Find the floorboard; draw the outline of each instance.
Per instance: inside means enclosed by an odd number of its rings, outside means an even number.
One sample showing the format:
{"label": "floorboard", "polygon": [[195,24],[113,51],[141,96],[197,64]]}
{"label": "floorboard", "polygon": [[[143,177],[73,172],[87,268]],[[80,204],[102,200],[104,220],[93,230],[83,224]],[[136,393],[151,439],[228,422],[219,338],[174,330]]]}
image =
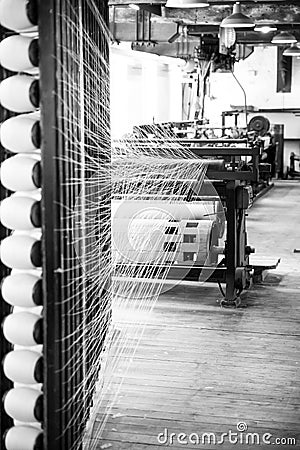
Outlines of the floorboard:
{"label": "floorboard", "polygon": [[[197,286],[193,283],[175,287],[161,296],[151,314],[143,318],[146,322],[145,330],[134,358],[122,358],[112,381],[111,393],[106,395],[97,413],[90,447],[95,449],[130,450],[160,449],[167,446],[158,442],[157,435],[167,429],[171,433],[215,433],[216,439],[221,439],[221,433],[236,432],[239,421],[247,424],[249,433],[258,433],[261,441],[264,433],[272,434],[272,444],[275,438],[291,438],[296,440],[297,445],[283,441],[277,448],[291,449],[300,448],[300,373],[299,369],[300,353],[299,339],[300,335],[300,254],[294,253],[294,248],[300,248],[300,183],[296,181],[281,181],[264,197],[258,200],[250,211],[248,219],[248,242],[257,249],[257,258],[279,257],[281,262],[277,269],[269,273],[263,283],[253,286],[247,293],[243,300],[249,307],[236,310],[221,309],[216,302],[220,299],[220,293],[216,285]],[[225,450],[247,448],[265,449],[271,447],[262,442],[249,445],[231,443],[227,441],[222,445],[216,445]],[[128,348],[134,348],[136,339],[133,326],[127,316],[123,321],[128,330]],[[193,448],[209,449],[215,446],[205,442],[198,446],[193,444],[183,445],[175,441],[170,447],[174,449]],[[106,407],[111,406],[104,431],[99,435],[99,427]],[[117,398],[112,405],[113,390],[122,379],[123,383]]]}

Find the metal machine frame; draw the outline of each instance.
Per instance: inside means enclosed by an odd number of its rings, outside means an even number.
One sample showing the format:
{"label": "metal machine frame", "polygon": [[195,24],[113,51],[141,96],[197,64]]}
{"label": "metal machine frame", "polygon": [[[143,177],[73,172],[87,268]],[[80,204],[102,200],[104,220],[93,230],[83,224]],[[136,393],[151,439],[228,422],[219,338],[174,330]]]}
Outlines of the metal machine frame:
{"label": "metal machine frame", "polygon": [[[41,185],[42,223],[42,232],[41,245],[42,250],[43,338],[43,394],[42,443],[40,439],[34,448],[42,448],[46,450],[82,449],[85,428],[96,382],[94,370],[88,380],[86,374],[93,360],[101,351],[103,342],[99,342],[99,337],[95,336],[95,344],[85,345],[83,340],[91,337],[82,336],[80,329],[83,323],[88,323],[94,319],[96,305],[101,309],[101,291],[97,292],[94,299],[87,298],[87,305],[82,304],[82,295],[70,281],[77,279],[79,285],[84,275],[79,263],[72,235],[72,219],[69,212],[75,206],[77,197],[82,189],[80,184],[66,185],[65,180],[72,177],[77,180],[80,163],[80,154],[77,159],[69,156],[65,138],[66,126],[63,108],[66,103],[75,117],[80,107],[75,106],[70,94],[63,91],[62,70],[68,70],[75,77],[71,68],[62,61],[63,47],[75,45],[75,41],[64,35],[64,19],[71,20],[75,16],[80,18],[83,29],[103,53],[103,59],[108,60],[108,43],[100,24],[95,20],[91,6],[95,3],[84,0],[76,1],[47,0],[38,2],[38,34],[40,55],[39,70],[40,75],[41,151],[42,181]],[[1,449],[6,447],[3,441],[5,434],[13,425],[13,420],[6,412],[1,401],[0,426]],[[13,387],[13,383],[5,377],[1,364],[0,382],[1,398]],[[108,25],[108,1],[104,0],[98,4],[99,13]],[[12,312],[11,307],[0,298],[0,320]],[[1,336],[1,360],[13,347]],[[9,269],[0,261],[0,278],[2,279],[10,273]],[[0,120],[4,120],[11,115],[8,111],[0,106]],[[0,224],[0,232],[2,240],[11,232]],[[7,150],[1,148],[1,161],[12,156]],[[11,194],[1,186],[1,200]],[[1,29],[1,38],[13,34],[8,30]],[[107,208],[98,214],[110,214],[108,197]],[[1,80],[11,74],[1,69]],[[93,308],[89,311],[89,301],[94,301]],[[99,323],[99,327],[106,329],[106,323]],[[85,125],[88,130],[92,125],[88,122]],[[74,127],[72,133],[78,133],[78,128]],[[93,57],[86,54],[84,58]],[[87,179],[91,174],[85,173]],[[105,107],[99,104],[99,108]],[[109,111],[105,111],[108,117]]]}
{"label": "metal machine frame", "polygon": [[[266,269],[275,268],[279,261],[274,264],[254,266],[250,262],[250,254],[256,251],[247,243],[246,220],[247,210],[251,205],[253,198],[252,193],[251,182],[258,182],[260,170],[260,155],[262,151],[262,145],[259,141],[249,143],[247,139],[227,139],[221,138],[212,140],[202,139],[179,139],[175,141],[184,148],[186,147],[198,157],[226,160],[226,166],[211,164],[208,168],[206,176],[213,185],[223,204],[225,210],[227,225],[227,230],[224,257],[214,270],[209,266],[200,266],[193,264],[190,269],[179,264],[169,265],[159,265],[152,270],[160,277],[165,277],[166,271],[168,279],[192,281],[198,281],[203,277],[209,282],[226,283],[224,298],[220,301],[221,306],[238,307],[241,303],[240,293],[250,287],[253,274],[255,273],[256,279]],[[243,164],[241,158],[245,156],[251,157],[251,162]],[[199,196],[205,196],[205,182]],[[142,267],[137,263],[138,274],[141,274]],[[230,147],[238,143],[244,147]],[[117,275],[122,276],[122,270]],[[264,163],[261,168],[265,169]],[[208,277],[204,276],[207,271]],[[162,142],[167,143],[168,139]]]}
{"label": "metal machine frame", "polygon": [[[252,202],[252,195],[251,184],[258,181],[261,167],[265,171],[265,165],[260,163],[260,155],[263,149],[260,141],[249,143],[247,139],[234,139],[196,140],[183,140],[185,144],[193,144],[190,150],[198,156],[207,157],[229,158],[231,164],[227,166],[229,170],[214,172],[208,169],[207,176],[212,182],[222,201],[226,212],[227,231],[224,260],[216,269],[209,281],[226,282],[225,298],[221,300],[221,306],[233,306],[238,307],[241,303],[240,295],[242,291],[250,287],[253,272],[257,273],[273,267],[277,264],[255,266],[250,264],[250,254],[256,251],[248,245],[246,227],[246,213]],[[243,156],[251,156],[251,163],[241,168],[236,168],[236,164]],[[208,142],[212,144],[226,145],[226,147],[207,147]],[[246,145],[243,147],[229,147],[228,145],[237,143]],[[194,278],[197,271],[205,270],[205,268],[194,268]]]}
{"label": "metal machine frame", "polygon": [[[221,300],[221,306],[233,306],[238,307],[241,303],[240,295],[243,290],[249,288],[251,284],[252,271],[259,272],[275,266],[273,265],[256,267],[250,264],[250,254],[256,251],[248,245],[246,227],[246,212],[252,202],[252,191],[250,185],[258,181],[261,167],[265,170],[265,165],[259,164],[262,146],[259,141],[250,143],[245,139],[230,139],[202,140],[197,139],[193,140],[180,140],[184,144],[194,144],[189,149],[199,157],[229,158],[230,162],[228,169],[215,172],[208,169],[207,176],[211,181],[222,201],[226,212],[227,231],[224,260],[216,269],[208,281],[226,282],[225,298]],[[239,168],[235,167],[238,160],[243,156],[251,156],[251,163]],[[195,279],[196,274],[207,269],[193,266],[192,276],[187,275],[186,279]],[[208,142],[212,144],[226,145],[226,147],[207,147]],[[228,145],[237,143],[246,145],[243,147],[229,147]]]}

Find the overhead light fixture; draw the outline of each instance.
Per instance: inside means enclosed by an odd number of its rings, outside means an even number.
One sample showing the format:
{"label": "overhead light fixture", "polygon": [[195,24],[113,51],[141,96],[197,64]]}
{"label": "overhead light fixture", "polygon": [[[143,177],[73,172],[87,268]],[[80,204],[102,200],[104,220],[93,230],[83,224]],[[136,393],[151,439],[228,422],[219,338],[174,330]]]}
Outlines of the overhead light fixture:
{"label": "overhead light fixture", "polygon": [[219,38],[220,48],[221,48],[224,46],[228,49],[232,47],[235,44],[236,40],[236,32],[234,28],[220,28]]}
{"label": "overhead light fixture", "polygon": [[262,34],[267,34],[273,31],[277,31],[277,27],[273,26],[265,25],[261,25],[263,26],[256,26],[254,29],[254,31],[264,33]]}
{"label": "overhead light fixture", "polygon": [[283,44],[292,44],[297,42],[297,40],[293,34],[284,31],[274,36],[271,42],[274,44],[280,45]]}
{"label": "overhead light fixture", "polygon": [[205,7],[209,6],[208,0],[167,0],[167,2],[165,6],[169,8],[198,8]]}
{"label": "overhead light fixture", "polygon": [[291,57],[296,56],[300,56],[300,49],[297,44],[293,44],[283,52],[283,56],[287,56]]}
{"label": "overhead light fixture", "polygon": [[222,21],[220,26],[223,28],[253,28],[255,27],[255,23],[247,16],[243,14],[241,10],[241,6],[240,2],[236,2],[233,7],[233,13]]}
{"label": "overhead light fixture", "polygon": [[137,11],[141,10],[140,9],[139,5],[131,3],[132,4],[127,5],[132,9]]}

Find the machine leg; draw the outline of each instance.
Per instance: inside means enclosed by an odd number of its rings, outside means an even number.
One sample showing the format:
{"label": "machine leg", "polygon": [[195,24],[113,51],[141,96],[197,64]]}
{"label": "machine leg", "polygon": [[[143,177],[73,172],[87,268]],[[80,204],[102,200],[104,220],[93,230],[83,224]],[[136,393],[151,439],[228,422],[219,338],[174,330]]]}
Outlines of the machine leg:
{"label": "machine leg", "polygon": [[227,300],[225,296],[225,298],[221,300],[220,305],[221,307],[230,308],[239,308],[241,305],[241,300],[240,296],[235,296],[237,297],[233,300]]}
{"label": "machine leg", "polygon": [[220,307],[232,307],[236,308],[240,306],[241,302],[238,291],[235,286],[236,271],[237,263],[238,242],[237,229],[237,220],[236,197],[236,181],[229,181],[226,186],[227,226],[226,258],[226,265],[227,269],[226,278],[226,285],[225,298],[220,303]]}

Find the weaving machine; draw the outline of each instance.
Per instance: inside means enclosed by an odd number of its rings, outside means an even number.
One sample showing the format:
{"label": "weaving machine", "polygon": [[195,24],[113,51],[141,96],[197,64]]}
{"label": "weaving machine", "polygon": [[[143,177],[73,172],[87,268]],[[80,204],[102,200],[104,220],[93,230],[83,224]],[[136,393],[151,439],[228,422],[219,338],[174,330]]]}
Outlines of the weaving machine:
{"label": "weaving machine", "polygon": [[[260,141],[250,142],[246,139],[228,139],[221,138],[212,140],[202,139],[179,139],[175,142],[188,152],[192,152],[192,158],[204,159],[207,163],[206,179],[199,189],[196,182],[192,190],[183,200],[182,206],[178,205],[177,215],[172,212],[172,205],[165,205],[165,211],[170,212],[170,217],[165,219],[165,224],[163,228],[164,239],[157,243],[154,249],[165,261],[161,263],[158,256],[153,265],[153,272],[159,277],[172,280],[203,281],[225,283],[226,287],[221,305],[238,307],[241,303],[240,295],[244,289],[249,288],[254,274],[258,277],[265,269],[275,268],[278,263],[253,265],[250,262],[250,256],[255,250],[247,243],[246,220],[247,209],[251,206],[253,199],[252,182],[257,182],[261,166],[260,157],[263,148]],[[156,136],[155,144],[163,153],[167,147],[168,139],[161,140]],[[132,265],[136,267],[136,272],[141,276],[143,262],[133,258]],[[189,217],[192,208],[201,208],[206,201],[207,211],[201,215],[197,210]],[[148,146],[154,145],[145,138],[141,144],[146,151]],[[220,240],[224,234],[225,216],[227,225],[226,229],[225,242],[220,246]],[[172,265],[165,254],[172,252]],[[132,209],[132,205],[125,200],[128,210]],[[155,203],[150,201],[150,210],[155,207]],[[209,222],[207,219],[211,216],[215,218]],[[117,275],[122,277],[122,268]],[[162,207],[159,200],[156,207]],[[146,265],[145,274],[150,269]],[[147,125],[142,129],[147,132]],[[146,229],[144,236],[148,235]],[[150,259],[154,257],[150,253]],[[201,241],[200,235],[204,236]]]}
{"label": "weaving machine", "polygon": [[[226,111],[222,113],[222,126],[218,127],[209,126],[209,124],[203,125],[197,121],[191,122],[173,122],[160,124],[159,126],[173,132],[180,138],[207,139],[207,145],[217,146],[221,143],[228,146],[242,146],[247,140],[251,141],[260,140],[261,144],[259,174],[258,180],[251,183],[253,188],[254,200],[268,191],[273,185],[271,182],[274,177],[283,178],[283,141],[284,129],[283,125],[277,124],[271,125],[268,119],[263,116],[255,116],[250,119],[247,128],[238,126],[238,117],[240,113],[237,109],[232,111]],[[234,116],[234,126],[226,124],[225,118],[228,116]],[[224,139],[219,141],[218,137]]]}
{"label": "weaving machine", "polygon": [[[85,226],[84,207],[81,193],[90,175],[84,165],[85,149],[99,153],[102,163],[108,162],[109,147],[109,133],[91,145],[88,140],[97,124],[89,119],[88,108],[92,108],[96,117],[109,117],[108,101],[101,94],[107,82],[108,41],[104,25],[107,21],[107,3],[90,1],[30,0],[0,0],[0,41],[1,189],[1,284],[0,317],[4,322],[1,340],[1,366],[0,385],[2,398],[0,419],[1,447],[6,450],[69,450],[82,448],[84,431],[89,415],[105,332],[110,319],[109,297],[100,287],[96,292],[90,289],[88,277],[82,276],[89,262],[82,259],[83,247],[88,245],[88,224],[77,240],[81,241],[80,250],[74,246],[74,218],[71,213],[77,204],[79,211],[79,222]],[[86,62],[98,64],[101,69],[101,80],[97,80],[96,89],[87,67]],[[104,248],[98,249],[100,265],[109,260],[109,241]],[[94,90],[96,100],[90,103],[82,96],[87,87]],[[109,215],[109,196],[106,208],[99,204],[99,218]],[[106,295],[105,311],[99,311],[104,305],[98,300]],[[93,339],[96,326],[103,330]]]}

